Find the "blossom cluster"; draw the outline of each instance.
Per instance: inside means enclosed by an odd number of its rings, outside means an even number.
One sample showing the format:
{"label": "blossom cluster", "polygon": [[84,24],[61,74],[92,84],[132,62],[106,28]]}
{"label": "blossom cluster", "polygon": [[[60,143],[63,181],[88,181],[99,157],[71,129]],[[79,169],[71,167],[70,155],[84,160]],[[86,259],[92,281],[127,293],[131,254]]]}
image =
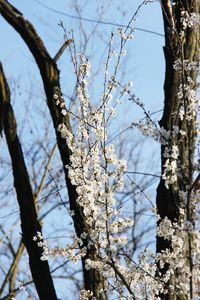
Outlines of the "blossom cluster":
{"label": "blossom cluster", "polygon": [[164,171],[162,175],[162,179],[164,179],[166,188],[167,187],[168,189],[170,184],[171,185],[177,182],[178,174],[179,171],[177,163],[178,163],[179,153],[179,149],[177,145],[172,145],[172,147],[171,148],[165,147],[165,150],[163,155],[166,160],[164,166]]}
{"label": "blossom cluster", "polygon": [[[180,160],[180,144],[187,135],[187,126],[182,128],[181,123],[185,122],[190,125],[196,121],[198,102],[194,88],[194,83],[188,74],[197,70],[197,63],[186,59],[178,59],[173,63],[174,70],[181,74],[187,74],[186,79],[182,80],[177,93],[178,104],[177,111],[173,112],[173,118],[177,118],[177,122],[168,130],[157,125],[146,111],[142,102],[134,96],[130,96],[130,83],[122,87],[121,96],[128,94],[133,102],[142,108],[145,114],[144,121],[139,121],[131,124],[144,134],[163,144],[163,155],[164,161],[162,178],[166,188],[172,187],[177,189],[182,205],[179,209],[180,215],[180,220],[173,222],[167,218],[158,219],[157,236],[169,241],[171,247],[157,254],[152,254],[147,248],[141,252],[136,263],[128,253],[128,233],[135,221],[130,218],[125,218],[118,208],[116,196],[116,191],[123,189],[124,185],[123,175],[126,170],[126,162],[117,157],[114,145],[107,142],[107,128],[110,118],[116,115],[115,107],[118,103],[113,100],[112,93],[118,85],[116,73],[108,79],[108,68],[106,69],[104,90],[99,107],[91,104],[88,88],[88,78],[91,66],[89,61],[84,55],[80,55],[80,62],[77,81],[77,95],[79,102],[78,110],[76,115],[77,125],[76,139],[64,121],[60,124],[57,129],[61,136],[66,142],[71,153],[69,165],[65,166],[72,184],[76,187],[77,197],[76,201],[84,218],[84,230],[69,246],[50,248],[39,231],[33,239],[43,251],[42,260],[57,256],[64,256],[75,263],[85,257],[88,250],[92,249],[95,253],[94,257],[87,258],[85,262],[86,270],[95,269],[104,279],[107,292],[112,291],[114,283],[119,299],[124,299],[123,295],[128,299],[132,299],[135,293],[138,299],[145,299],[148,294],[148,299],[159,299],[160,293],[174,293],[186,299],[190,292],[190,277],[197,283],[200,276],[199,266],[200,262],[200,236],[187,216],[188,197],[191,186],[180,190],[178,180],[183,169]],[[194,27],[199,21],[196,14],[182,11],[181,20],[183,29]],[[59,93],[59,89],[55,86],[54,101],[61,108],[61,113],[64,117],[67,113],[63,98]],[[80,290],[80,299],[85,300],[90,299],[94,296],[91,291]],[[121,29],[117,30],[123,41],[131,39],[132,35],[128,35]],[[167,270],[162,276],[162,270],[167,265]],[[176,284],[170,284],[173,277]],[[113,55],[111,48],[109,58]],[[123,292],[125,287],[128,292]],[[195,293],[199,293],[198,288]]]}
{"label": "blossom cluster", "polygon": [[177,94],[180,104],[179,113],[180,120],[183,121],[183,119],[185,119],[190,122],[194,120],[196,117],[198,109],[198,104],[197,92],[192,87],[192,82],[191,78],[188,77],[188,84],[181,84],[179,88],[179,90]]}
{"label": "blossom cluster", "polygon": [[79,249],[79,248],[81,241],[81,240],[76,237],[74,239],[74,243],[69,245],[70,246],[63,247],[57,246],[53,248],[50,248],[46,240],[44,240],[42,235],[41,232],[37,232],[36,234],[33,238],[34,241],[37,242],[38,247],[42,248],[42,253],[41,260],[44,261],[50,259],[48,258],[53,258],[57,256],[60,256],[68,258],[68,259],[74,263],[78,263],[76,262],[80,261],[81,257],[85,256],[85,254],[86,252],[84,247],[83,247]]}
{"label": "blossom cluster", "polygon": [[174,64],[173,66],[175,70],[183,70],[187,72],[189,71],[196,70],[197,70],[198,66],[198,63],[193,61],[191,61],[188,59],[186,59],[182,61],[181,59],[177,59]]}
{"label": "blossom cluster", "polygon": [[[105,286],[107,293],[112,292],[114,283],[115,289],[118,293],[119,299],[123,299],[124,287],[130,292],[125,292],[126,299],[132,299],[131,293],[136,293],[139,299],[144,299],[147,292],[149,297],[158,296],[161,291],[165,291],[163,283],[156,279],[156,262],[155,255],[149,254],[146,248],[141,254],[137,263],[133,261],[131,256],[129,257],[127,249],[127,230],[133,226],[134,219],[125,218],[117,208],[117,200],[115,196],[116,191],[122,189],[124,184],[123,180],[123,176],[126,169],[126,162],[118,158],[115,152],[115,147],[111,144],[107,144],[107,126],[109,118],[113,115],[110,111],[112,108],[112,98],[110,94],[114,90],[116,81],[114,76],[110,79],[102,97],[102,103],[97,107],[92,106],[89,98],[89,94],[87,86],[87,77],[89,73],[90,67],[88,60],[84,56],[80,56],[80,62],[77,92],[79,99],[79,105],[77,117],[78,123],[76,140],[63,122],[58,127],[61,136],[66,142],[71,151],[70,164],[66,166],[72,184],[76,186],[76,190],[78,195],[77,202],[81,208],[84,215],[85,225],[85,230],[80,237],[75,239],[74,244],[67,247],[58,247],[51,249],[39,234],[35,239],[39,247],[42,247],[43,253],[42,259],[46,259],[58,255],[67,256],[71,261],[75,262],[86,254],[87,249],[91,247],[95,250],[95,259],[90,258],[86,259],[86,269],[96,269],[105,280]],[[156,138],[163,141],[168,138],[169,133],[162,129],[153,128],[158,133]],[[90,299],[92,296],[91,291],[80,290],[80,299]],[[87,244],[87,248],[76,250],[83,244]],[[139,101],[138,105],[144,106]],[[120,252],[125,254],[120,256]],[[107,110],[108,105],[111,109]]]}
{"label": "blossom cluster", "polygon": [[[183,217],[182,222],[171,222],[168,218],[164,218],[160,223],[157,229],[157,235],[171,242],[171,246],[170,249],[167,249],[156,255],[156,259],[159,263],[161,269],[168,265],[169,267],[167,273],[164,280],[172,278],[175,280],[175,284],[169,286],[170,292],[172,294],[176,294],[180,297],[182,297],[185,299],[189,299],[190,291],[190,273],[193,279],[194,287],[194,295],[198,296],[199,294],[198,281],[200,277],[200,272],[199,268],[200,260],[200,235],[198,231],[194,229],[194,226]],[[189,251],[189,241],[192,241],[192,245]],[[191,261],[192,263],[192,270],[191,267]]]}
{"label": "blossom cluster", "polygon": [[190,28],[197,27],[197,25],[198,25],[200,21],[199,14],[194,12],[190,13],[188,11],[182,10],[181,13],[181,21],[183,29],[184,32],[187,28]]}
{"label": "blossom cluster", "polygon": [[93,293],[89,290],[81,290],[80,293],[80,300],[86,300],[91,299],[91,298],[93,295]]}
{"label": "blossom cluster", "polygon": [[89,237],[91,245],[98,245],[98,256],[104,255],[111,244],[113,249],[123,245],[126,239],[122,236],[117,239],[113,234],[121,232],[126,228],[132,226],[133,221],[127,218],[115,221],[119,213],[115,206],[115,199],[114,195],[115,191],[123,188],[123,175],[126,169],[126,162],[117,158],[114,147],[112,144],[106,145],[107,136],[106,127],[107,119],[110,118],[110,113],[106,114],[106,106],[111,101],[111,97],[104,96],[102,105],[97,108],[92,106],[89,99],[87,85],[87,79],[89,68],[89,63],[85,57],[81,55],[80,71],[77,91],[80,104],[77,117],[79,122],[77,131],[76,140],[73,139],[70,133],[64,124],[60,124],[58,128],[63,138],[65,138],[69,148],[72,152],[70,159],[70,165],[66,166],[72,184],[76,186],[76,190],[78,195],[77,202],[82,209],[84,214],[84,219],[86,224],[87,232],[82,234],[82,238],[85,236]]}

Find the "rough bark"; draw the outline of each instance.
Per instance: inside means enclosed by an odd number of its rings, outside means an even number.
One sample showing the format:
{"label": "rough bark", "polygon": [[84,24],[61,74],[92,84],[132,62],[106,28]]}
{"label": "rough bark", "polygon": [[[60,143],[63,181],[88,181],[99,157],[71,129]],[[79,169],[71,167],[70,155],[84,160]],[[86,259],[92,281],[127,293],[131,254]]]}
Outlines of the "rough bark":
{"label": "rough bark", "polygon": [[[186,191],[187,187],[192,185],[193,179],[193,171],[194,153],[196,138],[196,116],[189,122],[185,117],[180,121],[179,114],[181,104],[178,95],[179,89],[181,85],[187,83],[187,76],[191,77],[194,83],[191,87],[196,91],[196,84],[197,70],[191,70],[187,72],[174,69],[174,65],[178,58],[182,63],[185,59],[194,62],[199,62],[199,51],[200,45],[199,36],[200,28],[187,28],[182,39],[180,36],[181,26],[181,11],[185,10],[191,13],[195,13],[199,14],[200,4],[200,0],[188,1],[176,1],[162,0],[161,5],[163,14],[165,37],[164,53],[166,65],[164,88],[164,109],[162,118],[159,125],[168,131],[172,131],[175,127],[186,132],[185,137],[180,137],[180,135],[174,136],[170,143],[161,146],[161,171],[163,175],[166,158],[164,156],[165,148],[170,147],[174,144],[178,145],[180,154],[179,157],[180,174],[176,183],[166,188],[164,180],[161,179],[157,189],[157,210],[162,220],[166,217],[173,222],[179,222],[180,216],[180,208],[184,209],[186,214],[191,217],[191,207],[186,207],[179,195],[179,191]],[[168,248],[170,249],[170,241],[157,236],[157,244],[156,246],[157,254]],[[175,295],[160,295],[161,299],[184,299],[184,297],[180,298]],[[184,107],[190,104],[187,101],[187,96],[184,100]],[[165,274],[167,267],[159,271]]]}
{"label": "rough bark", "polygon": [[[55,59],[51,58],[42,41],[31,23],[25,19],[21,13],[6,0],[0,0],[0,13],[4,18],[20,35],[28,47],[35,59],[41,75],[47,99],[47,104],[51,115],[55,130],[59,150],[64,169],[70,204],[70,210],[74,211],[73,220],[77,236],[80,237],[83,232],[88,232],[84,220],[84,216],[81,209],[77,204],[76,200],[77,198],[76,187],[72,185],[68,175],[68,169],[64,167],[70,164],[70,151],[65,141],[57,130],[59,124],[64,123],[71,132],[71,128],[68,114],[64,116],[62,115],[60,106],[56,106],[54,98],[55,90],[62,96],[59,80],[59,71],[57,67]],[[87,270],[85,267],[85,259],[95,257],[95,253],[92,249],[88,249],[87,254],[82,260],[84,280],[84,286],[86,290],[91,290],[96,298],[102,300],[107,298],[103,296],[99,295],[99,291],[103,286],[103,280],[96,270]],[[85,247],[87,248],[87,241],[83,241]]]}
{"label": "rough bark", "polygon": [[22,233],[22,240],[28,252],[30,268],[35,285],[40,299],[42,300],[53,299],[51,300],[57,299],[48,263],[47,261],[41,261],[42,249],[38,247],[36,242],[33,241],[33,237],[36,235],[37,231],[41,232],[41,226],[38,220],[31,186],[22,151],[21,145],[17,133],[17,125],[13,109],[10,100],[10,92],[3,70],[1,63],[0,65],[0,99],[1,117],[2,119],[1,123],[4,130],[9,151],[12,163],[15,191],[16,189],[17,198],[20,209],[20,213]]}

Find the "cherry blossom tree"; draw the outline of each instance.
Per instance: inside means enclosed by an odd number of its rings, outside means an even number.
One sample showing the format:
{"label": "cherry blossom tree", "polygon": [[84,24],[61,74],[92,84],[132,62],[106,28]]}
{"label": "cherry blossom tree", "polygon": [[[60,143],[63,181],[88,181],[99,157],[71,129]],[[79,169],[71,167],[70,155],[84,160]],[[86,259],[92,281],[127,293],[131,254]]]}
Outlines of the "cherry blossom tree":
{"label": "cherry blossom tree", "polygon": [[[161,1],[164,22],[165,40],[164,52],[166,65],[164,89],[165,96],[163,114],[159,124],[154,121],[142,102],[132,91],[132,82],[122,83],[118,77],[119,67],[125,51],[125,45],[131,40],[134,29],[132,23],[139,11],[148,1],[143,1],[136,11],[125,29],[120,28],[111,33],[105,66],[103,90],[100,101],[96,105],[90,100],[89,83],[91,65],[85,54],[77,54],[73,33],[69,37],[62,23],[65,35],[65,43],[55,57],[51,57],[33,26],[21,13],[6,0],[0,0],[0,12],[4,19],[19,33],[34,57],[42,78],[48,106],[55,131],[69,197],[69,212],[75,228],[75,235],[68,245],[51,247],[42,234],[42,229],[38,217],[34,197],[16,129],[16,119],[11,105],[9,88],[2,66],[0,70],[0,83],[1,127],[4,131],[11,159],[14,178],[14,184],[20,209],[22,241],[28,251],[30,268],[37,292],[40,299],[57,299],[48,263],[49,258],[63,257],[74,263],[81,261],[85,286],[79,290],[80,299],[138,299],[196,299],[200,296],[199,283],[199,255],[200,247],[197,215],[198,211],[199,181],[198,117],[197,78],[199,65],[200,33],[200,4],[198,0],[184,1]],[[157,192],[156,205],[152,207],[153,218],[157,220],[155,253],[151,248],[144,247],[136,257],[133,249],[133,244],[129,242],[135,219],[125,216],[120,200],[120,192],[124,187],[124,174],[126,174],[126,161],[118,157],[114,146],[109,140],[109,123],[115,116],[117,104],[124,98],[131,100],[144,114],[144,119],[131,123],[132,127],[139,129],[143,135],[149,136],[161,144],[161,174]],[[74,112],[66,107],[61,88],[57,61],[66,47],[69,47],[76,80],[76,92],[78,100],[77,110]],[[15,294],[13,290],[5,299],[14,298]],[[113,46],[115,40],[119,41],[117,51]],[[77,125],[72,128],[71,121],[72,117]],[[115,91],[121,96],[116,100]]]}

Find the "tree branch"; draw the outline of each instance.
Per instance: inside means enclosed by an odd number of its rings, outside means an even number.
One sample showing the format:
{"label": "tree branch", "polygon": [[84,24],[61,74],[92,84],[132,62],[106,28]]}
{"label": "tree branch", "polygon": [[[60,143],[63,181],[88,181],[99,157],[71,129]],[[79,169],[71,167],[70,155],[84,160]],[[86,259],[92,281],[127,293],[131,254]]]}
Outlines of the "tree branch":
{"label": "tree branch", "polygon": [[73,41],[74,40],[70,39],[66,41],[65,42],[59,50],[55,56],[53,60],[56,62],[58,61],[58,60],[61,56],[64,51]]}

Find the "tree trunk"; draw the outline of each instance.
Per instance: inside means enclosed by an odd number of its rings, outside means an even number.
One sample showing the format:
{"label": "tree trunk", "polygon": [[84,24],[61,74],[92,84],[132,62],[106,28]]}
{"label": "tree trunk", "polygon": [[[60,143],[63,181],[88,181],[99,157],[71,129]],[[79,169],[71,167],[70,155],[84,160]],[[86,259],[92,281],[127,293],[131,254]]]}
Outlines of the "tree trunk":
{"label": "tree trunk", "polygon": [[11,157],[14,180],[14,184],[20,209],[20,213],[22,233],[22,240],[27,250],[29,257],[29,262],[32,275],[39,297],[42,300],[50,299],[55,300],[57,299],[51,275],[47,261],[41,261],[42,249],[33,241],[33,237],[36,236],[37,232],[41,232],[41,226],[38,220],[31,186],[22,151],[17,132],[17,126],[15,116],[10,101],[10,92],[1,64],[0,65],[0,94],[1,124],[4,130],[9,151],[10,157]]}
{"label": "tree trunk", "polygon": [[[171,135],[167,142],[161,146],[161,170],[162,174],[166,173],[167,153],[172,153],[173,146],[178,146],[179,154],[177,161],[177,179],[170,183],[166,187],[166,179],[161,179],[157,189],[157,196],[156,200],[157,206],[157,211],[161,218],[157,225],[166,217],[173,222],[180,222],[182,217],[179,209],[184,210],[184,219],[192,222],[192,209],[190,199],[185,204],[179,192],[185,192],[187,193],[193,182],[194,162],[194,154],[196,139],[196,112],[189,111],[189,107],[192,105],[190,96],[186,90],[186,86],[195,92],[197,87],[196,82],[199,58],[199,51],[200,43],[199,36],[200,28],[199,24],[189,24],[188,22],[186,27],[183,22],[184,12],[188,17],[192,14],[199,16],[200,4],[199,0],[189,1],[186,0],[180,1],[162,0],[161,5],[163,14],[165,37],[165,41],[164,52],[166,65],[164,89],[164,94],[165,98],[163,115],[159,126],[163,128]],[[165,250],[170,249],[171,241],[157,235],[156,252],[160,253]],[[190,299],[188,295],[171,294],[160,295],[161,299]],[[166,272],[168,265],[161,269],[158,262],[159,273],[161,278]],[[174,284],[175,281],[172,277],[168,284]],[[189,63],[194,63],[189,69]]]}

